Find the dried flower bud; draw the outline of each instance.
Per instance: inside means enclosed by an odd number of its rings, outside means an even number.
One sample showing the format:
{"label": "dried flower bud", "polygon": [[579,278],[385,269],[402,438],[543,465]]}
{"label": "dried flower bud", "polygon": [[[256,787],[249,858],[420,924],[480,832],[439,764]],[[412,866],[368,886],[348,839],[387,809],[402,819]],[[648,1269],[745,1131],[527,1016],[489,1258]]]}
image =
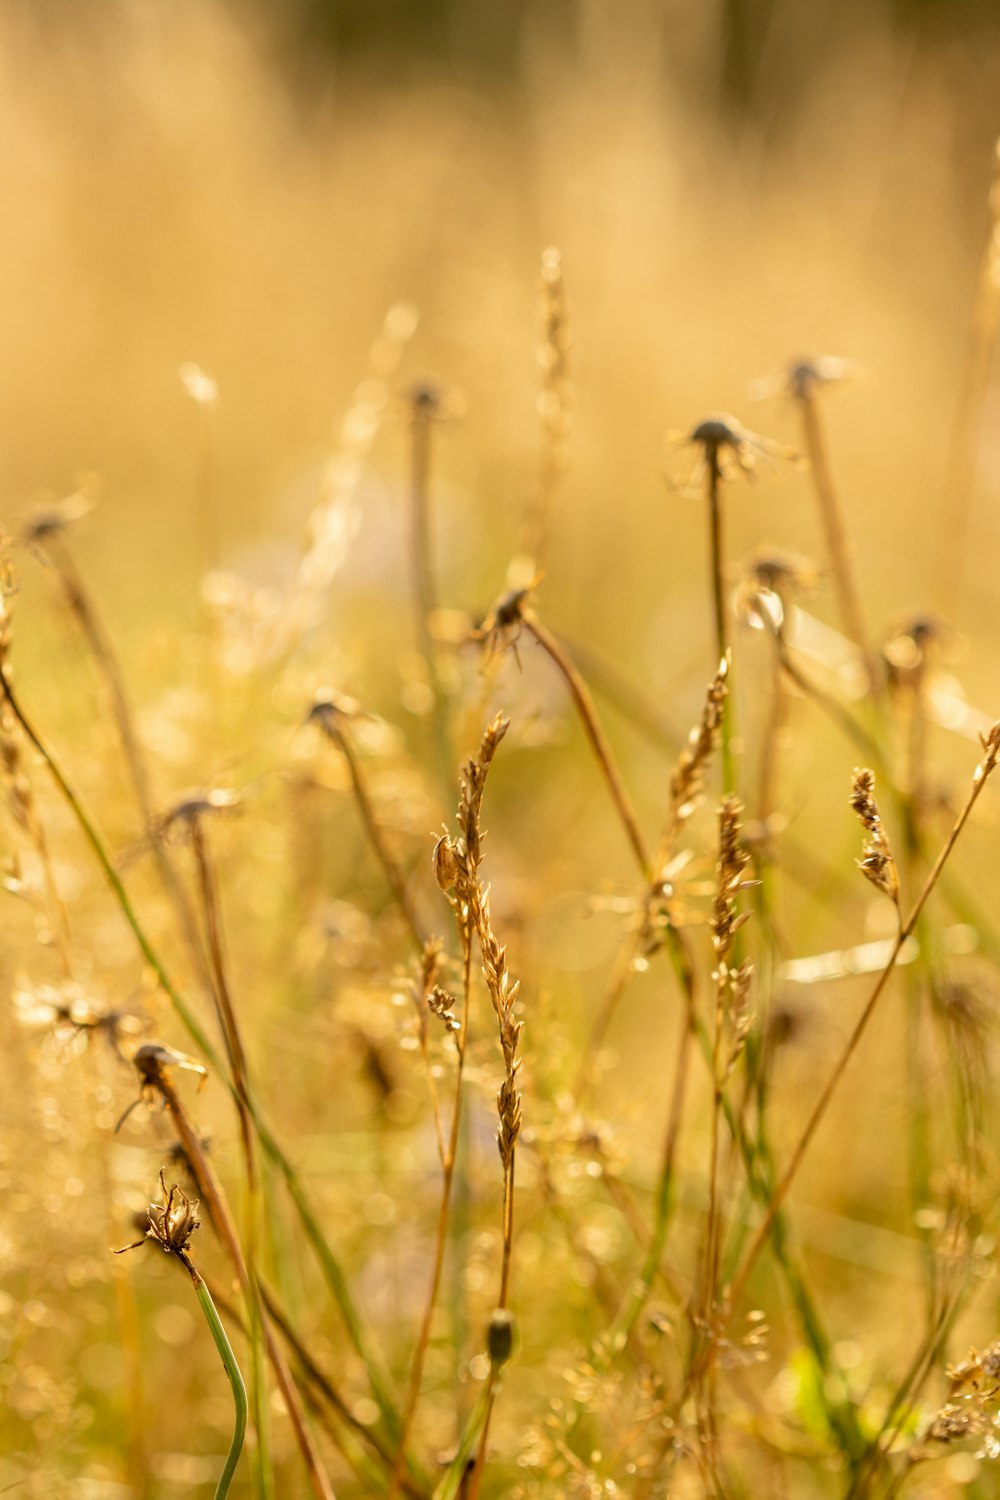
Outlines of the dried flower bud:
{"label": "dried flower bud", "polygon": [[491,1365],[495,1368],[501,1367],[508,1362],[513,1352],[516,1330],[516,1319],[506,1308],[496,1308],[491,1315],[487,1330],[487,1350]]}

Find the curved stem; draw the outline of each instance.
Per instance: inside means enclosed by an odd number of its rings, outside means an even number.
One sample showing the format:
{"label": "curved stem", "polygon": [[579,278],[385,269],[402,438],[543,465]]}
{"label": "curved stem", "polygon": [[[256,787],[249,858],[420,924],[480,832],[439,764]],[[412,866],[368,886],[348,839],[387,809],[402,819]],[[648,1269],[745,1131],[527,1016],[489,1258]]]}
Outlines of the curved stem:
{"label": "curved stem", "polygon": [[180,1257],[189,1272],[200,1304],[226,1371],[232,1389],[236,1416],[233,1436],[224,1468],[216,1487],[214,1500],[226,1500],[243,1446],[247,1427],[248,1409],[247,1395],[242,1376],[230,1343],[206,1283],[185,1254]]}

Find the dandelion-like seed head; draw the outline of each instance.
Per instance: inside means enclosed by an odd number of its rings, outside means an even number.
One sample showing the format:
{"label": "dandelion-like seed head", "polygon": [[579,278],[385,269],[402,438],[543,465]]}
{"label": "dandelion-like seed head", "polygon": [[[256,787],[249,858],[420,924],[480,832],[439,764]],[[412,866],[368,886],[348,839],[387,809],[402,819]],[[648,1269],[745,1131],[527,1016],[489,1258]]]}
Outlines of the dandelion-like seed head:
{"label": "dandelion-like seed head", "polygon": [[749,479],[755,477],[761,460],[782,460],[793,462],[799,457],[794,450],[743,427],[734,416],[724,413],[714,413],[705,417],[686,434],[674,432],[667,437],[671,454],[678,462],[668,464],[668,483],[681,493],[699,494],[704,491],[706,478],[728,480],[741,475]]}
{"label": "dandelion-like seed head", "polygon": [[794,358],[775,374],[751,380],[748,390],[750,399],[756,401],[783,398],[800,404],[812,401],[819,392],[844,387],[853,383],[863,374],[860,368],[854,361],[831,355],[802,355]]}

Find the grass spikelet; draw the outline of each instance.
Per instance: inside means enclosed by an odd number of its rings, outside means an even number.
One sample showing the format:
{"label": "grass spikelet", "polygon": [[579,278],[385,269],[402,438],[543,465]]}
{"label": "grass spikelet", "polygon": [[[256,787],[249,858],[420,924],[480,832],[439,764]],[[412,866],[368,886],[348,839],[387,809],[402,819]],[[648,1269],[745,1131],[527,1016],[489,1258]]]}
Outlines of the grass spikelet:
{"label": "grass spikelet", "polygon": [[875,776],[869,768],[859,768],[854,771],[850,804],[862,823],[867,835],[858,868],[871,883],[891,900],[899,914],[899,880],[897,867],[874,794]]}

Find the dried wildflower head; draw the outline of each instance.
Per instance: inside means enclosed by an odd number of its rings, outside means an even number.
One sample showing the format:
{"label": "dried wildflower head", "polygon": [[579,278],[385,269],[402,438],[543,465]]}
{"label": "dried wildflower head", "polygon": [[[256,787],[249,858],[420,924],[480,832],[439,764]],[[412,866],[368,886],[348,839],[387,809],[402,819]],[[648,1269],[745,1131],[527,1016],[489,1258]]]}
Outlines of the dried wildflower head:
{"label": "dried wildflower head", "polygon": [[45,985],[19,987],[14,993],[14,1002],[20,1022],[28,1026],[51,1028],[56,1041],[67,1046],[71,1052],[83,1050],[93,1037],[101,1036],[118,1057],[127,1060],[129,1044],[133,1047],[145,1028],[145,1024],[140,1016],[123,1009],[110,1009],[103,1007],[77,985],[70,983],[58,989]]}
{"label": "dried wildflower head", "polygon": [[943,654],[956,639],[953,631],[933,615],[920,614],[898,621],[892,628],[882,648],[882,655],[886,668],[887,681],[890,688],[919,690],[924,683],[927,673],[941,660]]}
{"label": "dried wildflower head", "polygon": [[531,596],[541,581],[543,574],[536,572],[524,586],[508,589],[492,605],[479,626],[471,635],[474,640],[483,642],[487,661],[509,646],[512,651],[519,668],[520,660],[517,649],[524,614]]}
{"label": "dried wildflower head", "polygon": [[850,360],[828,355],[795,357],[785,368],[775,375],[754,380],[748,389],[752,400],[764,400],[778,395],[800,402],[811,400],[818,391],[839,388],[854,383],[861,374],[860,367]]}
{"label": "dried wildflower head", "polygon": [[191,1200],[176,1183],[167,1191],[163,1168],[158,1176],[164,1201],[150,1203],[147,1210],[148,1227],[144,1238],[114,1253],[121,1254],[139,1247],[149,1239],[160,1245],[165,1252],[172,1254],[188,1264],[187,1253],[190,1240],[195,1230],[201,1226],[197,1214],[199,1204],[197,1200]]}
{"label": "dried wildflower head", "polygon": [[402,394],[414,426],[425,426],[431,423],[458,419],[464,415],[466,406],[465,398],[457,388],[447,387],[431,378],[425,377],[411,382]]}
{"label": "dried wildflower head", "polygon": [[362,712],[360,704],[354,699],[328,688],[323,688],[317,692],[314,702],[306,717],[306,724],[315,724],[330,738],[338,743],[345,724],[356,717]]}
{"label": "dried wildflower head", "polygon": [[164,1084],[169,1082],[171,1071],[176,1068],[197,1073],[201,1079],[207,1078],[207,1069],[195,1060],[160,1044],[147,1043],[137,1049],[132,1059],[140,1078],[140,1094],[128,1107],[115,1125],[116,1134],[130,1115],[142,1103],[152,1110],[160,1107],[165,1103],[163,1090]]}
{"label": "dried wildflower head", "polygon": [[238,808],[241,803],[241,796],[235,790],[218,788],[190,793],[175,804],[161,817],[157,825],[157,832],[161,838],[180,837],[186,832],[190,833],[193,825],[207,815],[230,812]]}
{"label": "dried wildflower head", "polygon": [[868,768],[855,768],[850,803],[868,834],[863,847],[863,856],[857,866],[869,881],[892,900],[899,910],[899,884],[897,867],[874,795],[875,774]]}
{"label": "dried wildflower head", "polygon": [[761,460],[782,460],[793,462],[798,458],[796,451],[744,428],[733,416],[722,413],[707,416],[686,434],[674,432],[668,435],[668,446],[679,462],[675,464],[668,463],[667,481],[678,493],[699,495],[704,492],[706,481],[714,483],[741,475],[751,480],[755,476]]}
{"label": "dried wildflower head", "polygon": [[60,534],[91,512],[97,500],[100,488],[99,482],[95,476],[87,475],[81,479],[75,492],[61,499],[41,501],[34,505],[20,529],[20,536],[29,546],[40,543]]}

